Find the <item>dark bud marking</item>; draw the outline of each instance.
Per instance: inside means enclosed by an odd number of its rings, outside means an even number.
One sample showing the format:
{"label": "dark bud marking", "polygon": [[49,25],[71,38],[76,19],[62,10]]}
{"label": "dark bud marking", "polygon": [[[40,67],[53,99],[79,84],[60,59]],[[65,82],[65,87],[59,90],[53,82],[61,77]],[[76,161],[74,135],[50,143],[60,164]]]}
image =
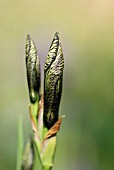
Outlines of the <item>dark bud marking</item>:
{"label": "dark bud marking", "polygon": [[39,58],[37,52],[37,50],[34,43],[31,38],[30,35],[27,35],[26,44],[26,63],[27,77],[29,92],[30,99],[31,103],[35,103],[38,99],[39,92],[40,88],[40,65]]}
{"label": "dark bud marking", "polygon": [[64,61],[62,49],[60,42],[58,33],[56,33],[53,40],[51,45],[49,51],[44,68],[44,114],[43,118],[45,126],[49,129],[51,128],[58,119],[58,114],[60,102],[62,91],[62,83],[63,77]]}

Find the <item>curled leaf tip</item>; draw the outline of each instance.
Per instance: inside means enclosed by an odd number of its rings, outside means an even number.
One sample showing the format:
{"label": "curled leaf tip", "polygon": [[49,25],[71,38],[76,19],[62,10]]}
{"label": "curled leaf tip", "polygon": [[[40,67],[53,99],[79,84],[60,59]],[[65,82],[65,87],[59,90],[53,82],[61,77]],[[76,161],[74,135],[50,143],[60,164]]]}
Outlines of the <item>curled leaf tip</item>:
{"label": "curled leaf tip", "polygon": [[44,118],[44,123],[47,128],[50,129],[53,125],[58,119],[58,115],[59,107],[62,91],[62,83],[63,77],[64,61],[62,49],[59,38],[58,33],[56,33],[53,40],[50,48],[49,51],[46,61],[44,69]]}
{"label": "curled leaf tip", "polygon": [[26,44],[26,63],[27,77],[29,92],[30,99],[31,103],[35,103],[37,99],[39,94],[40,84],[40,65],[39,58],[37,52],[37,50],[34,43],[31,38],[30,35],[27,35]]}

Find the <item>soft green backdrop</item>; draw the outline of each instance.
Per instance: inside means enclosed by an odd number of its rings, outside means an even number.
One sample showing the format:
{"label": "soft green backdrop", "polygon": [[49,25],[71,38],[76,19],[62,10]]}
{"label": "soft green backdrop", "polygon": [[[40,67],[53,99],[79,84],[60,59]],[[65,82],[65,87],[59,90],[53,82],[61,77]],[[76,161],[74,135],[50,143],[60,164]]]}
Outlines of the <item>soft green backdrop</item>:
{"label": "soft green backdrop", "polygon": [[28,102],[29,104],[25,67],[25,42],[27,33],[29,33],[35,42],[41,59],[42,70],[48,50],[54,34],[57,30],[59,33],[63,48],[65,61],[64,80],[63,93],[60,110],[60,115],[66,114],[61,127],[61,130],[58,134],[58,145],[56,155],[54,170],[108,170],[114,170],[114,1],[112,0],[0,0],[0,170],[16,170],[17,134],[17,122],[20,115],[23,115],[24,129],[25,140],[29,133],[30,127],[30,122],[28,112]]}

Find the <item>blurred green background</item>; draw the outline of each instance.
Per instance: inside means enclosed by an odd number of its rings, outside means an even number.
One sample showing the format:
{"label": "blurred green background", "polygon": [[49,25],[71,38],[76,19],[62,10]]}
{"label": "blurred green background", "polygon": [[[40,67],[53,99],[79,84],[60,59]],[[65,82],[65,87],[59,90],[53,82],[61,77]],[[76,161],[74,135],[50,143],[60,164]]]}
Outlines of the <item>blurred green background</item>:
{"label": "blurred green background", "polygon": [[43,78],[43,68],[46,56],[53,37],[56,31],[60,32],[60,37],[63,49],[65,61],[64,80],[63,92],[60,110],[60,115],[66,114],[61,127],[61,130],[58,134],[58,144],[55,161],[54,170],[108,170],[114,170],[114,86],[114,0],[30,0],[0,0],[0,170],[16,170],[17,140],[17,126],[18,118],[23,114],[24,130],[24,134],[25,140],[28,135],[31,127],[29,118],[28,109],[29,98],[28,97],[28,91],[26,79],[25,60],[25,45],[26,35],[29,33],[33,39],[37,47],[40,56],[42,69],[42,80]]}

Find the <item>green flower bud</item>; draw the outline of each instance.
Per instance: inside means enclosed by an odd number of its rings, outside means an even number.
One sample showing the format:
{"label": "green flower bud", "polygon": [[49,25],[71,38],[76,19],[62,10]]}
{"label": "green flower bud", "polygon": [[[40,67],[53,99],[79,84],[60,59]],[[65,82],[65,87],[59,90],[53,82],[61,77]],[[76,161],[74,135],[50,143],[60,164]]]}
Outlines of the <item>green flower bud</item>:
{"label": "green flower bud", "polygon": [[48,129],[52,127],[54,123],[58,120],[58,115],[59,107],[62,91],[62,83],[63,77],[64,61],[62,49],[60,42],[58,33],[56,33],[53,40],[51,45],[49,51],[44,68],[44,114],[43,118],[44,122],[45,125]]}
{"label": "green flower bud", "polygon": [[30,35],[27,35],[26,44],[26,63],[27,77],[29,92],[30,99],[31,103],[35,104],[34,103],[38,100],[38,98],[40,87],[40,65],[39,58],[37,52],[37,50],[34,43],[31,38]]}
{"label": "green flower bud", "polygon": [[22,163],[21,169],[24,170],[32,170],[33,169],[34,159],[34,149],[32,136],[29,136],[29,137],[26,142],[23,150]]}

